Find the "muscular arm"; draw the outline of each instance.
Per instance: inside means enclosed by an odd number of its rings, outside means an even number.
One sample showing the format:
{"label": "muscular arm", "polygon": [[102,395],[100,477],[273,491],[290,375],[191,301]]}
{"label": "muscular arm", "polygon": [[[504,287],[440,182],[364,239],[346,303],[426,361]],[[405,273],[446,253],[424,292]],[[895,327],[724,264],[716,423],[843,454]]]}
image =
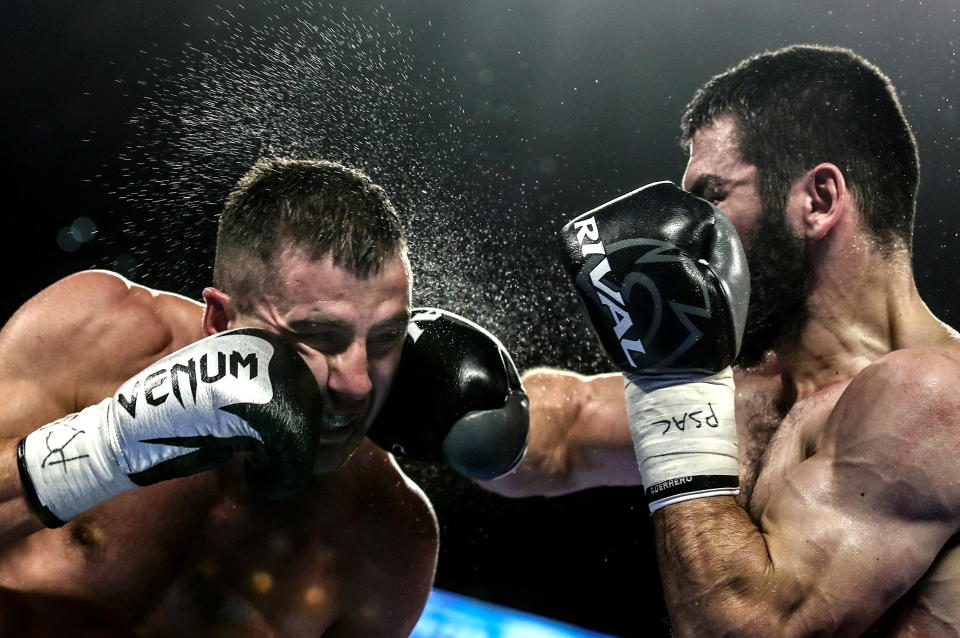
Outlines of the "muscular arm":
{"label": "muscular arm", "polygon": [[640,479],[624,406],[623,379],[619,373],[589,377],[559,370],[541,368],[526,372],[523,377],[530,404],[530,429],[526,454],[514,473],[479,485],[504,496],[517,497],[540,495],[552,496],[600,486],[639,485]]}
{"label": "muscular arm", "polygon": [[88,271],[61,280],[38,294],[18,310],[0,332],[0,440],[0,544],[8,543],[39,530],[42,526],[29,510],[24,499],[16,461],[16,446],[21,438],[38,427],[95,402],[112,392],[118,383],[144,365],[170,342],[170,334],[157,315],[150,290],[134,286],[119,276],[100,271]]}
{"label": "muscular arm", "polygon": [[831,414],[815,454],[789,471],[757,524],[729,497],[699,499],[669,506],[657,512],[654,518],[665,594],[676,633],[681,636],[859,636],[924,574],[946,541],[956,532],[960,518],[960,473],[956,463],[960,442],[956,421],[960,404],[955,391],[960,375],[958,363],[937,353],[896,352],[864,370],[847,388]]}
{"label": "muscular arm", "polygon": [[16,463],[16,447],[18,442],[18,438],[0,438],[0,546],[31,534],[43,528],[42,524],[30,511],[24,499]]}

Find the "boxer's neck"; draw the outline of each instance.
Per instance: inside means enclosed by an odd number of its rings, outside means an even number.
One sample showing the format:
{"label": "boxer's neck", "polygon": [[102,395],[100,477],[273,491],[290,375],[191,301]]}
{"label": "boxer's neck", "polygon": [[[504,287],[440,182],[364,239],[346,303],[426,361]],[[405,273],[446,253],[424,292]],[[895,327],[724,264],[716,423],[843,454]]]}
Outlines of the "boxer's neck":
{"label": "boxer's neck", "polygon": [[784,383],[792,386],[796,399],[802,399],[833,383],[848,381],[869,364],[896,349],[938,346],[955,337],[956,333],[936,318],[921,300],[914,281],[909,256],[905,251],[890,257],[881,256],[867,241],[845,243],[842,249],[830,248],[822,257],[813,289],[808,300],[808,318],[802,331],[790,345],[776,349]]}

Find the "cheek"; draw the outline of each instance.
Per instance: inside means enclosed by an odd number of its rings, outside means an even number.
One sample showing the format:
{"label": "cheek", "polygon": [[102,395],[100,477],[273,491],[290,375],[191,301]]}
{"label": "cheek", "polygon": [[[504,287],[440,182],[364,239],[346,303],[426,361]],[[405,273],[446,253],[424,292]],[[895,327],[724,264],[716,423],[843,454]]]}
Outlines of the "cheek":
{"label": "cheek", "polygon": [[326,387],[329,374],[326,358],[315,351],[304,348],[299,348],[299,351],[311,372],[319,388],[323,391]]}
{"label": "cheek", "polygon": [[399,348],[389,355],[372,359],[369,363],[368,369],[373,387],[374,401],[378,407],[385,401],[397,371],[399,364],[401,351]]}
{"label": "cheek", "polygon": [[729,200],[722,202],[718,208],[726,215],[733,225],[741,241],[745,247],[752,242],[759,220],[761,209],[758,200],[754,201],[745,197],[738,200]]}
{"label": "cheek", "polygon": [[392,382],[399,364],[400,356],[400,350],[398,349],[389,355],[377,358],[370,362],[370,374],[375,387],[379,388],[381,392],[385,391]]}

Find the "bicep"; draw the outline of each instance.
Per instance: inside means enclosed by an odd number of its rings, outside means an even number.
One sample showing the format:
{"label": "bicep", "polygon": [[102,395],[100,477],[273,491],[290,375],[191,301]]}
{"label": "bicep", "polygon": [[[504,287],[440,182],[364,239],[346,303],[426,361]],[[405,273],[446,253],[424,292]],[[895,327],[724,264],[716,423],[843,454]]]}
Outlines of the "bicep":
{"label": "bicep", "polygon": [[918,436],[917,428],[929,428],[925,406],[909,415],[902,406],[912,406],[907,397],[891,397],[889,393],[860,391],[883,389],[851,385],[850,396],[841,397],[825,428],[826,441],[818,452],[788,471],[759,522],[769,552],[772,586],[787,594],[789,607],[793,610],[788,621],[803,627],[827,627],[839,635],[856,635],[871,625],[923,576],[942,548],[957,529],[960,500],[957,485],[954,436],[944,437],[940,427]]}
{"label": "bicep", "polygon": [[17,446],[21,438],[35,429],[60,417],[70,411],[63,406],[70,405],[69,392],[59,392],[56,384],[51,386],[48,378],[33,375],[28,366],[16,365],[16,357],[11,357],[6,350],[0,352],[0,417],[0,545],[17,540],[38,530],[41,526],[30,510],[24,497],[17,462]]}
{"label": "bicep", "polygon": [[0,437],[21,436],[44,424],[73,410],[77,388],[76,375],[72,374],[74,364],[70,358],[72,348],[67,340],[53,329],[43,303],[32,300],[15,314],[0,332],[0,402],[3,406],[0,416]]}
{"label": "bicep", "polygon": [[0,403],[4,407],[0,412],[0,438],[22,437],[38,427],[57,419],[69,413],[70,398],[59,393],[42,380],[21,377],[7,376],[0,369]]}

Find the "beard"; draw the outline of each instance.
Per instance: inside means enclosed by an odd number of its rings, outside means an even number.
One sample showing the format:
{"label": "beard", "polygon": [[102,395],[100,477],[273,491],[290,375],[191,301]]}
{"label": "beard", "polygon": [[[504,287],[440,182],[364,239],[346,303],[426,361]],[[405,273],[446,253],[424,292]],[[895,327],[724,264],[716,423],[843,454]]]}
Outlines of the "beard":
{"label": "beard", "polygon": [[734,364],[741,368],[750,368],[762,363],[768,351],[795,342],[806,324],[808,317],[808,301],[814,282],[812,259],[804,241],[794,235],[785,220],[785,200],[774,203],[763,197],[760,220],[749,245],[745,250],[750,273],[751,291],[741,350]]}

